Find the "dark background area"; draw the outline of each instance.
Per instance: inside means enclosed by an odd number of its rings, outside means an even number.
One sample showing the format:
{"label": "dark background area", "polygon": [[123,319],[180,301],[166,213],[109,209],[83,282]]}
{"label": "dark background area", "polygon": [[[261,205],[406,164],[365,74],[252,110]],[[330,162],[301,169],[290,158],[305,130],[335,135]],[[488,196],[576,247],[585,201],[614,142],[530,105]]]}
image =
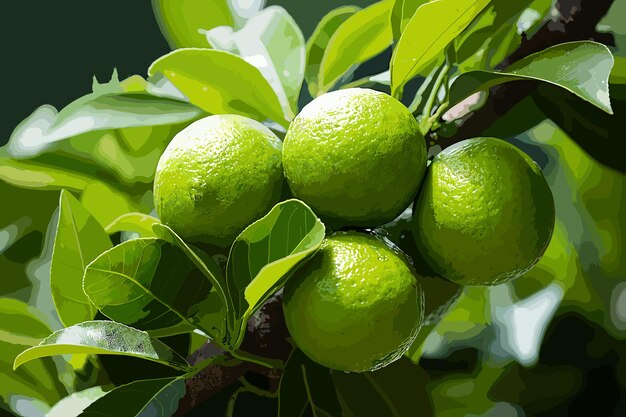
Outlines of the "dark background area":
{"label": "dark background area", "polygon": [[0,37],[3,47],[3,55],[0,75],[3,102],[0,129],[0,144],[4,144],[17,124],[43,104],[51,104],[58,108],[91,91],[92,77],[96,76],[100,82],[109,80],[114,67],[118,69],[121,78],[135,73],[144,75],[150,63],[156,58],[169,50],[166,41],[161,37],[149,0],[118,0],[98,1],[71,0],[57,1],[4,1],[0,7]]}
{"label": "dark background area", "polygon": [[[146,75],[147,68],[154,59],[170,50],[160,32],[154,17],[150,0],[69,0],[57,1],[35,0],[0,2],[0,41],[3,47],[0,71],[0,78],[2,97],[2,116],[0,120],[0,145],[6,143],[13,129],[40,105],[50,104],[59,109],[75,99],[91,91],[92,79],[94,74],[101,83],[109,80],[115,66],[121,79],[133,74]],[[326,12],[344,3],[335,0],[317,0],[309,2],[298,0],[268,0],[266,5],[279,4],[286,8],[302,28],[305,37],[309,36],[317,23]],[[352,0],[345,3],[363,6],[370,4],[375,0]]]}

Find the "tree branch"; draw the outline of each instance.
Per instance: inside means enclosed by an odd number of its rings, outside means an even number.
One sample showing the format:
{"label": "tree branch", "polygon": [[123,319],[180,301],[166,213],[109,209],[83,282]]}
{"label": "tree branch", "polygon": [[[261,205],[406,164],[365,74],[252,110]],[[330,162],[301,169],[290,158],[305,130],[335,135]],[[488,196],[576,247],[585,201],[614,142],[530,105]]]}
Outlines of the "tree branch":
{"label": "tree branch", "polygon": [[[253,373],[267,381],[267,390],[272,392],[277,390],[282,371],[268,368],[249,362],[238,362],[233,365],[224,364],[218,365],[210,365],[186,381],[186,393],[179,403],[179,408],[174,416],[183,416],[213,396],[249,373]],[[285,362],[293,348],[287,340],[288,334],[282,310],[282,295],[275,295],[266,302],[253,316],[248,323],[246,334],[241,349],[252,354]],[[226,352],[209,342],[188,357],[188,361],[193,365],[215,356],[224,355]]]}
{"label": "tree branch", "polygon": [[[551,18],[529,39],[524,38],[519,47],[496,68],[503,69],[525,57],[551,46],[566,42],[584,40],[595,40],[612,46],[613,42],[612,34],[598,33],[595,28],[600,19],[605,15],[614,0],[557,0],[550,13]],[[457,127],[451,135],[446,137],[438,136],[436,132],[426,136],[427,143],[434,139],[443,149],[464,139],[479,136],[490,126],[510,110],[523,99],[531,94],[535,88],[535,84],[531,82],[513,82],[491,88],[489,92],[489,98],[484,106],[461,119],[453,122]]]}

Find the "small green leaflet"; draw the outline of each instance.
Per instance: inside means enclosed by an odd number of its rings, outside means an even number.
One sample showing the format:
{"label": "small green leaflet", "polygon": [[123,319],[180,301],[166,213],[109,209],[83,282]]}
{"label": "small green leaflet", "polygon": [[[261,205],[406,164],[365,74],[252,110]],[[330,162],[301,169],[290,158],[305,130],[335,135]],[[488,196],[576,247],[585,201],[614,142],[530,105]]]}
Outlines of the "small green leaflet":
{"label": "small green leaflet", "polygon": [[96,307],[106,316],[118,322],[148,331],[155,336],[161,336],[186,332],[198,328],[214,338],[219,339],[223,330],[222,306],[215,292],[211,292],[212,285],[195,265],[188,259],[180,248],[166,241],[155,238],[141,238],[129,240],[120,244],[99,256],[86,268],[83,284],[84,291]]}
{"label": "small green leaflet", "polygon": [[308,86],[309,91],[312,97],[318,96],[320,92],[320,88],[318,81],[319,69],[327,47],[333,34],[348,18],[362,9],[356,6],[342,6],[331,11],[322,18],[315,29],[313,33],[306,43],[306,66],[304,76]]}
{"label": "small green leaflet", "polygon": [[393,4],[390,0],[385,0],[376,3],[350,16],[336,29],[328,43],[321,62],[317,79],[320,92],[325,92],[332,88],[338,80],[356,66],[372,58],[382,52],[392,44],[392,34],[390,20],[391,8]]}
{"label": "small green leaflet", "polygon": [[[311,415],[319,417],[333,417],[343,415],[335,389],[330,370],[312,361],[299,350],[295,350],[289,358],[281,379],[279,389],[279,417],[302,417]],[[386,414],[368,414],[362,414],[382,416]]]}
{"label": "small green leaflet", "polygon": [[163,364],[182,371],[188,371],[192,368],[180,355],[158,340],[150,337],[147,333],[115,322],[107,321],[88,321],[62,329],[51,334],[38,345],[27,349],[18,355],[14,362],[14,369],[31,360],[54,355],[71,354],[106,354],[131,356]]}
{"label": "small green leaflet", "polygon": [[163,417],[170,417],[177,410],[180,400],[185,394],[186,390],[184,377],[169,377],[164,378],[133,381],[128,384],[122,385],[112,390],[85,408],[79,416],[86,417],[135,417],[140,416]]}
{"label": "small green leaflet", "polygon": [[428,66],[432,60],[440,56],[447,47],[473,20],[491,0],[436,0],[422,5],[418,8],[403,32],[393,52],[390,65],[391,73],[391,90],[393,97],[401,98],[404,85]]}
{"label": "small green leaflet", "polygon": [[158,219],[149,215],[141,213],[134,212],[124,214],[118,217],[105,228],[106,233],[110,235],[115,233],[124,231],[137,233],[142,237],[158,237],[154,234],[153,225],[161,222]]}
{"label": "small green leaflet", "polygon": [[472,71],[460,75],[451,86],[450,95],[450,106],[458,103],[468,96],[477,92],[487,90],[492,87],[507,82],[521,80],[533,80],[546,82],[563,88],[608,113],[612,114],[608,88],[608,79],[614,62],[612,54],[606,46],[595,42],[583,41],[565,43],[550,47],[542,51],[528,56],[513,64],[502,72],[488,71]]}
{"label": "small green leaflet", "polygon": [[235,347],[240,343],[247,320],[267,299],[285,284],[291,270],[299,263],[318,249],[324,237],[325,227],[309,207],[299,200],[292,199],[279,203],[265,216],[247,227],[237,238],[231,248],[227,265],[226,280],[229,295],[232,300],[232,312]]}
{"label": "small green leaflet", "polygon": [[56,310],[62,323],[67,326],[93,319],[97,310],[82,290],[82,281],[85,268],[89,263],[103,252],[111,248],[112,244],[103,228],[75,197],[63,189],[60,194],[60,212],[50,269],[50,282],[52,295]]}
{"label": "small green leaflet", "polygon": [[166,77],[195,105],[212,114],[227,114],[232,113],[247,116],[260,121],[271,119],[286,128],[288,124],[287,118],[283,111],[277,95],[258,69],[238,56],[227,52],[209,49],[191,48],[185,48],[176,50],[157,59],[150,67],[148,71],[151,77],[159,72]]}

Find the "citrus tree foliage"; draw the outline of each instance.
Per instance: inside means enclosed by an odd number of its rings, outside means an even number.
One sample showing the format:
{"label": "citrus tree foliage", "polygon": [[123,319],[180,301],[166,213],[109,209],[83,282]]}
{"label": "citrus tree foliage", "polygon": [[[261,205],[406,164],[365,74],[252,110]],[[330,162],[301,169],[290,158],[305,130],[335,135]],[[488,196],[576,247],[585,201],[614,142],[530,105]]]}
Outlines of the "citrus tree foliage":
{"label": "citrus tree foliage", "polygon": [[[584,382],[595,368],[610,369],[591,384],[609,384],[599,405],[599,416],[626,405],[608,394],[626,387],[626,355],[616,347],[626,339],[626,262],[624,258],[626,176],[619,145],[626,108],[626,50],[625,1],[616,0],[603,16],[586,19],[584,6],[577,17],[590,31],[559,42],[541,41],[550,24],[563,24],[561,33],[568,33],[567,18],[556,22],[559,10],[549,0],[385,0],[329,10],[307,38],[285,8],[260,1],[152,1],[156,19],[172,50],[140,74],[120,81],[116,73],[104,84],[94,79],[92,91],[60,110],[44,104],[18,125],[0,153],[0,272],[0,409],[22,416],[54,415],[167,416],[191,406],[218,415],[340,416],[523,415],[551,412],[561,415],[590,395]],[[301,107],[324,92],[356,86],[374,88],[399,98],[415,114],[432,154],[460,138],[485,107],[510,91],[526,90],[503,111],[493,115],[479,133],[509,140],[538,161],[555,197],[557,222],[553,238],[543,259],[521,279],[493,287],[458,287],[422,276],[424,292],[442,295],[437,302],[426,300],[427,318],[416,342],[402,360],[374,373],[347,374],[320,367],[291,346],[254,348],[256,334],[248,328],[268,316],[262,306],[280,291],[294,267],[306,261],[320,246],[326,228],[301,200],[284,200],[241,233],[228,252],[191,245],[154,217],[152,182],[158,159],[172,137],[187,124],[209,114],[237,113],[260,121],[281,136]],[[380,230],[411,256],[411,246],[404,246],[406,215]],[[198,375],[218,372],[222,386],[198,386]],[[271,254],[264,242],[270,239],[289,243]],[[205,389],[210,390],[207,401],[192,405],[190,398]],[[591,33],[612,36],[610,46],[591,40]],[[317,10],[316,2],[303,2],[299,7]]]}

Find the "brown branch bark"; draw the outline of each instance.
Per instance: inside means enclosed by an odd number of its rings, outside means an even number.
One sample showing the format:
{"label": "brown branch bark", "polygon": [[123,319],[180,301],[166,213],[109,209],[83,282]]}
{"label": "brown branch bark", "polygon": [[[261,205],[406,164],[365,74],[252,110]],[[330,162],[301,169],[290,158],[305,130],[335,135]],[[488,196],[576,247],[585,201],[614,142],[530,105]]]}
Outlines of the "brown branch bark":
{"label": "brown branch bark", "polygon": [[[223,389],[231,385],[249,373],[253,373],[266,380],[269,392],[277,390],[281,374],[281,370],[274,370],[248,362],[242,362],[234,366],[220,365],[210,365],[193,377],[186,381],[186,393],[179,403],[179,408],[174,416],[184,416]],[[288,332],[284,320],[281,295],[275,295],[267,301],[249,321],[247,331],[241,349],[262,357],[286,361],[292,347],[287,340]],[[193,366],[209,358],[225,354],[226,352],[209,342],[187,358]]]}
{"label": "brown branch bark", "polygon": [[[613,35],[596,32],[596,25],[609,9],[614,0],[557,0],[550,13],[551,19],[544,24],[531,38],[523,40],[519,48],[500,64],[497,68],[502,69],[523,58],[551,46],[570,41],[593,40],[607,44],[613,45]],[[433,135],[426,138],[427,143],[434,139],[443,149],[464,139],[479,136],[492,124],[510,110],[523,99],[531,94],[535,88],[535,84],[531,82],[517,82],[505,84],[491,88],[489,92],[489,98],[483,107],[454,122],[458,126],[450,136],[444,137]]]}

